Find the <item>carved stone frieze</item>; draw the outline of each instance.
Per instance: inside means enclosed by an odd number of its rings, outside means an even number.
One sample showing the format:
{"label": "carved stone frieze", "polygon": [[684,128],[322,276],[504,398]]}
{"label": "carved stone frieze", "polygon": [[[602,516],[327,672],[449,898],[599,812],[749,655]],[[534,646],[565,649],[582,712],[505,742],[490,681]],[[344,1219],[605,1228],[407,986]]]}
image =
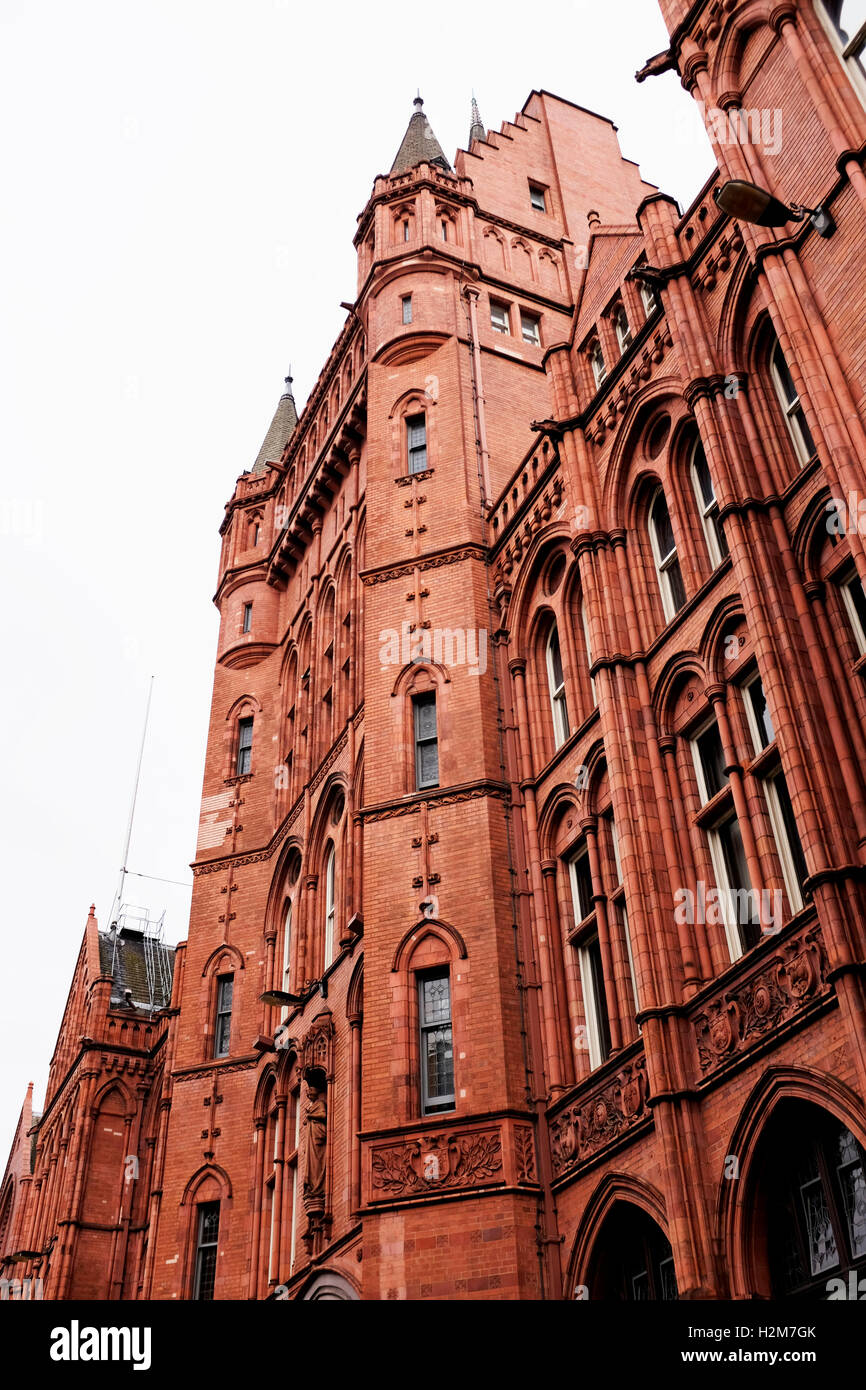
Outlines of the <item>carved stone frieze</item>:
{"label": "carved stone frieze", "polygon": [[605,1077],[591,1091],[582,1090],[582,1094],[553,1117],[550,1128],[554,1177],[558,1177],[615,1141],[650,1115],[647,1103],[648,1090],[645,1058],[641,1055],[624,1065],[614,1075]]}
{"label": "carved stone frieze", "polygon": [[483,1186],[504,1181],[501,1131],[496,1127],[465,1132],[456,1131],[429,1132],[394,1143],[373,1146],[371,1153],[371,1201],[432,1195],[442,1191]]}
{"label": "carved stone frieze", "polygon": [[811,1001],[830,992],[831,987],[826,981],[826,960],[818,929],[813,926],[798,933],[768,960],[759,960],[752,973],[707,1002],[693,1020],[701,1072],[709,1073],[731,1056],[748,1049],[793,1017]]}

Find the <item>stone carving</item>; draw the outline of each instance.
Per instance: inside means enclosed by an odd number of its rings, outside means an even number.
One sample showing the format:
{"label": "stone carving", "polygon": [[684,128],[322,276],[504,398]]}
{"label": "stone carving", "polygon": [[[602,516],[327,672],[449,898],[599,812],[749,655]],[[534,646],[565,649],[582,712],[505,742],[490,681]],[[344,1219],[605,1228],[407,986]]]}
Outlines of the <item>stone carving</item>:
{"label": "stone carving", "polygon": [[502,1145],[500,1131],[496,1129],[459,1133],[427,1134],[398,1143],[373,1148],[371,1161],[373,1199],[409,1197],[503,1181]]}
{"label": "stone carving", "polygon": [[534,1183],[537,1181],[535,1161],[535,1153],[532,1129],[527,1127],[517,1127],[514,1132],[515,1152],[518,1184]]}
{"label": "stone carving", "polygon": [[554,1176],[558,1177],[570,1168],[591,1156],[649,1117],[647,1102],[648,1091],[645,1059],[640,1055],[580,1099],[573,1102],[552,1119],[550,1128]]}
{"label": "stone carving", "polygon": [[745,1050],[792,1017],[809,1002],[827,992],[830,987],[826,982],[826,961],[818,930],[814,926],[799,933],[768,960],[761,961],[753,973],[709,1002],[693,1020],[701,1069],[704,1074],[711,1071],[728,1057]]}

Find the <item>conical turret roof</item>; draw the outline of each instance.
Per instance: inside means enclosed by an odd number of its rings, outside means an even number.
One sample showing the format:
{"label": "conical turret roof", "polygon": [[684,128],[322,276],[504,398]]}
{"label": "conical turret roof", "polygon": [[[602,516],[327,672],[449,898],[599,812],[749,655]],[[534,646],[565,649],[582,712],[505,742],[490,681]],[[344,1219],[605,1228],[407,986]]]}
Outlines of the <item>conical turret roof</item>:
{"label": "conical turret roof", "polygon": [[254,474],[264,473],[268,462],[279,462],[284,449],[298,422],[298,416],[292,390],[292,376],[285,377],[285,389],[276,409],[275,413],[252,470]]}
{"label": "conical turret roof", "polygon": [[411,118],[396,157],[390,171],[391,176],[404,173],[420,164],[425,162],[438,165],[447,172],[451,172],[451,168],[423,110],[423,101],[419,94],[414,101],[415,110]]}

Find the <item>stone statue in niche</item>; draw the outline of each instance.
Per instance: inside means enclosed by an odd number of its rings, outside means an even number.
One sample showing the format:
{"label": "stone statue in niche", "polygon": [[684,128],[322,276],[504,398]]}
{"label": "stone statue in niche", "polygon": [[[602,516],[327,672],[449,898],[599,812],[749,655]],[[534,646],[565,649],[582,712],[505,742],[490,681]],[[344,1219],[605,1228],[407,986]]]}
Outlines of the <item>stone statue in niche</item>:
{"label": "stone statue in niche", "polygon": [[307,1098],[304,1121],[307,1131],[306,1164],[304,1179],[304,1202],[308,1210],[322,1210],[324,1206],[327,1136],[327,1084],[324,1072],[318,1068],[310,1068],[306,1074]]}

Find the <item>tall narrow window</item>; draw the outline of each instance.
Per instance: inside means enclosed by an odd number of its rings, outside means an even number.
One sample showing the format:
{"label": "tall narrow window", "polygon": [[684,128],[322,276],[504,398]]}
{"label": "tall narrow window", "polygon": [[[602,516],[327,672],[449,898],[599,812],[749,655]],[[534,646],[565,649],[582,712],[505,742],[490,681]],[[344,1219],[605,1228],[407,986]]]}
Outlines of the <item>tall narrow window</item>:
{"label": "tall narrow window", "polygon": [[859,577],[856,573],[843,580],[841,587],[841,591],[857,646],[861,655],[866,653],[866,592]]}
{"label": "tall narrow window", "polygon": [[218,1246],[220,1206],[218,1202],[201,1204],[197,1209],[198,1217],[196,1253],[193,1298],[198,1301],[213,1301],[214,1295]]}
{"label": "tall narrow window", "polygon": [[291,968],[291,938],[293,903],[292,899],[288,898],[285,903],[284,909],[283,932],[283,957],[282,990],[286,993],[290,992]]}
{"label": "tall narrow window", "polygon": [[807,424],[801,401],[780,344],[777,342],[771,356],[771,372],[778,400],[785,416],[788,429],[796,453],[801,466],[808,462],[815,452],[815,446]]}
{"label": "tall narrow window", "polygon": [[335,849],[331,844],[327,856],[325,870],[325,923],[324,956],[323,965],[325,969],[332,963],[334,956],[335,934]]}
{"label": "tall narrow window", "polygon": [[692,740],[691,745],[702,805],[719,797],[713,821],[706,827],[707,839],[720,896],[720,903],[731,959],[735,959],[761,941],[761,927],[757,900],[753,890],[740,828],[733,804],[725,756],[717,724],[715,720]]}
{"label": "tall narrow window", "polygon": [[214,1055],[218,1058],[228,1056],[230,1049],[230,1040],[233,994],[233,975],[219,977],[217,983],[217,1006]]}
{"label": "tall narrow window", "polygon": [[663,607],[666,619],[670,621],[685,603],[686,598],[674,535],[664,493],[660,487],[656,493],[650,509],[650,535],[661,592]]}
{"label": "tall narrow window", "polygon": [[412,307],[412,295],[407,295],[402,297],[401,301],[402,309],[402,322],[405,326],[411,324],[413,320]]}
{"label": "tall narrow window", "polygon": [[536,346],[540,346],[540,321],[537,315],[533,314],[521,309],[520,313],[521,329],[522,339],[526,342]]}
{"label": "tall narrow window", "polygon": [[442,239],[447,242],[449,238],[448,237],[448,223],[447,219],[441,219],[441,231]]}
{"label": "tall narrow window", "polygon": [[248,633],[251,631],[252,619],[252,602],[248,602],[243,605],[243,618],[242,627],[243,633]]}
{"label": "tall narrow window", "polygon": [[[589,622],[585,604],[582,600],[580,610],[585,642],[587,662],[588,669],[591,670],[593,660],[591,647]],[[598,702],[594,676],[590,675],[590,682],[593,704],[597,706]]]}
{"label": "tall narrow window", "polygon": [[491,300],[490,307],[491,326],[495,331],[505,335],[510,335],[510,315],[508,305],[501,302]]}
{"label": "tall narrow window", "polygon": [[445,968],[419,976],[419,1003],[422,1111],[425,1115],[455,1109],[454,1065],[449,970]]}
{"label": "tall narrow window", "polygon": [[406,422],[407,434],[408,469],[410,476],[427,470],[427,450],[426,417],[423,413],[409,418]]}
{"label": "tall narrow window", "polygon": [[569,859],[569,868],[575,925],[583,921],[594,911],[593,887],[588,852],[584,847]]}
{"label": "tall narrow window", "polygon": [[610,1028],[602,966],[602,959],[598,936],[594,934],[584,942],[579,951],[581,983],[584,1002],[590,1065],[593,1069],[600,1066],[610,1054],[611,1047]]}
{"label": "tall narrow window", "polygon": [[641,283],[639,288],[641,299],[647,319],[650,318],[655,311],[659,306],[659,300],[655,289],[651,286],[645,283]]}
{"label": "tall narrow window", "polygon": [[852,79],[862,97],[866,96],[866,6],[862,0],[819,0],[818,9],[825,15],[837,51],[851,73]]}
{"label": "tall narrow window", "polygon": [[713,568],[716,568],[729,553],[726,539],[719,520],[719,508],[704,449],[699,439],[693,447],[691,466],[692,481],[701,516],[702,523],[708,550]]}
{"label": "tall narrow window", "polygon": [[613,317],[613,324],[620,352],[622,356],[631,345],[633,338],[624,307],[620,305],[616,310]]}
{"label": "tall narrow window", "polygon": [[555,623],[551,629],[546,646],[546,658],[549,690],[553,720],[555,748],[559,748],[569,736],[570,730],[569,726],[564,677],[558,633]]}
{"label": "tall narrow window", "polygon": [[404,242],[408,242],[410,238],[410,225],[408,220],[404,220],[402,224],[403,240]]}
{"label": "tall narrow window", "polygon": [[766,786],[770,816],[780,860],[788,898],[793,913],[801,910],[805,900],[810,895],[805,885],[808,877],[808,870],[786,781],[782,772],[778,770],[767,778]]}
{"label": "tall narrow window", "polygon": [[438,739],[435,692],[426,692],[413,697],[416,790],[420,790],[439,786]]}
{"label": "tall narrow window", "polygon": [[748,723],[756,752],[761,752],[775,740],[775,733],[764,688],[759,676],[755,676],[744,687],[744,697]]}
{"label": "tall narrow window", "polygon": [[603,353],[600,343],[597,341],[591,347],[589,356],[595,384],[599,389],[606,379],[608,375]]}
{"label": "tall narrow window", "polygon": [[238,720],[238,742],[236,766],[236,775],[240,776],[248,774],[251,769],[251,757],[253,726],[253,717],[248,717]]}
{"label": "tall narrow window", "polygon": [[728,775],[726,770],[724,752],[717,724],[714,720],[707,728],[694,739],[693,748],[696,754],[696,768],[704,802],[711,800],[728,784]]}

